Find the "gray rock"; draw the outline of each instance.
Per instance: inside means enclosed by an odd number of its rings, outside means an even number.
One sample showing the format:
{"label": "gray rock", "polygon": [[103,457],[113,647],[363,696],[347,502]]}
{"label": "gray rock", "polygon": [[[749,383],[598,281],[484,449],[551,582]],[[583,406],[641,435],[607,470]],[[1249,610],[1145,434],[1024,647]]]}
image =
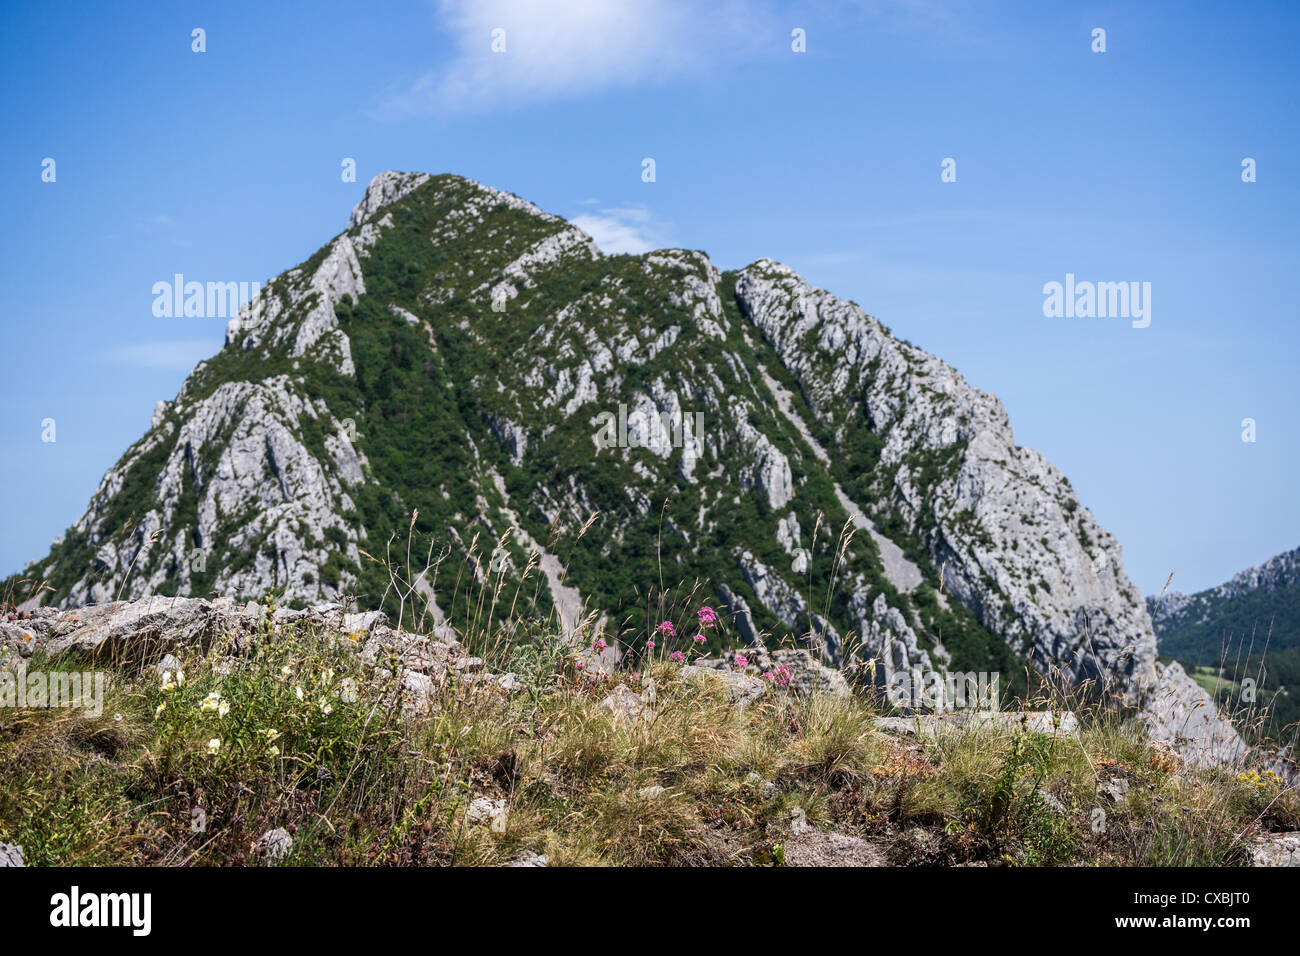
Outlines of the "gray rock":
{"label": "gray rock", "polygon": [[699,676],[706,680],[718,680],[726,685],[731,695],[732,702],[741,707],[759,699],[768,692],[768,685],[760,678],[733,670],[715,668],[697,664],[682,667],[680,673],[683,679],[690,681]]}
{"label": "gray rock", "polygon": [[1250,751],[1230,721],[1219,714],[1210,695],[1175,662],[1158,667],[1159,678],[1148,694],[1139,718],[1152,740],[1166,743],[1190,765],[1199,767],[1220,766],[1236,767],[1242,764]]}
{"label": "gray rock", "polygon": [[641,697],[624,684],[619,684],[614,689],[612,693],[602,700],[599,706],[603,709],[612,713],[618,718],[632,719],[641,717],[645,710],[645,704]]}
{"label": "gray rock", "polygon": [[1098,786],[1098,793],[1108,798],[1113,802],[1118,803],[1123,801],[1127,794],[1129,789],[1128,781],[1121,777],[1112,777]]}
{"label": "gray rock", "polygon": [[505,865],[508,867],[544,867],[549,866],[549,858],[546,854],[529,853]]}
{"label": "gray rock", "polygon": [[14,844],[0,843],[0,868],[17,867],[23,867],[26,865],[24,853],[22,846]]}
{"label": "gray rock", "polygon": [[489,823],[505,814],[507,805],[505,799],[492,799],[485,797],[477,797],[471,801],[466,813],[466,820],[472,824],[482,824]]}
{"label": "gray rock", "polygon": [[1251,849],[1252,865],[1258,867],[1289,867],[1300,866],[1300,832],[1278,834],[1269,834],[1260,838]]}
{"label": "gray rock", "polygon": [[1062,736],[1078,736],[1079,728],[1078,720],[1072,712],[1030,712],[1009,711],[986,713],[925,714],[906,717],[876,717],[873,722],[877,730],[890,734],[935,737],[945,733],[994,731],[998,732],[1021,731]]}

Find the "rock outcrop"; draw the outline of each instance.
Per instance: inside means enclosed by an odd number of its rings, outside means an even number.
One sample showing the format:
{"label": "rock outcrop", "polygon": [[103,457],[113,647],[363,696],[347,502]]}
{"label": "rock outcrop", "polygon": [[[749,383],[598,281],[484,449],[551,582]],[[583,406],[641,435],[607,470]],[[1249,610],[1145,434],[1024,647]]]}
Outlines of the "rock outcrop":
{"label": "rock outcrop", "polygon": [[1197,766],[1238,766],[1244,762],[1250,750],[1229,720],[1220,715],[1210,695],[1175,662],[1158,668],[1158,680],[1151,689],[1141,717],[1151,738],[1168,743],[1188,762]]}

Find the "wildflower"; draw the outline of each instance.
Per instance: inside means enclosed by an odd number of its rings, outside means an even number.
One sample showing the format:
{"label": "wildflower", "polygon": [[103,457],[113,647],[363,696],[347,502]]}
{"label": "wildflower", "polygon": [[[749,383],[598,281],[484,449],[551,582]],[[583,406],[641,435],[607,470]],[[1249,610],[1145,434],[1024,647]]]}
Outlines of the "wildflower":
{"label": "wildflower", "polygon": [[742,654],[736,654],[734,660],[735,667],[739,670],[745,670],[749,665],[749,660]]}
{"label": "wildflower", "polygon": [[675,629],[671,622],[667,621],[664,621],[656,627],[655,632],[666,637],[675,637]]}
{"label": "wildflower", "polygon": [[648,639],[646,642],[647,649],[652,649],[656,646],[656,642],[652,639]]}
{"label": "wildflower", "polygon": [[678,663],[684,662],[685,658],[685,654],[679,650],[673,652],[669,655],[669,659]]}
{"label": "wildflower", "polygon": [[273,757],[279,757],[280,753],[279,747],[274,745],[269,748],[268,753]]}
{"label": "wildflower", "polygon": [[169,671],[164,673],[160,690],[165,693],[169,693],[175,691],[181,686],[181,681],[177,679],[182,676],[180,671],[173,672]]}
{"label": "wildflower", "polygon": [[262,733],[266,736],[268,743],[273,741],[279,738],[280,734],[278,730],[268,728],[263,730]]}
{"label": "wildflower", "polygon": [[593,645],[593,651],[600,652],[604,650],[609,646],[603,638],[598,638]]}
{"label": "wildflower", "polygon": [[284,665],[281,669],[281,679],[286,679],[291,675],[292,671],[290,665]]}
{"label": "wildflower", "polygon": [[209,740],[207,747],[207,751],[209,755],[216,755],[219,751],[221,747],[221,740],[218,738],[213,738]]}
{"label": "wildflower", "polygon": [[214,691],[207,695],[200,705],[200,710],[204,712],[213,712],[219,709],[221,702],[219,693]]}
{"label": "wildflower", "polygon": [[706,628],[711,627],[715,624],[717,619],[716,614],[712,608],[708,606],[704,606],[696,612],[700,625]]}
{"label": "wildflower", "polygon": [[224,718],[229,713],[230,707],[229,702],[222,700],[218,706],[218,714],[219,718]]}
{"label": "wildflower", "polygon": [[706,643],[706,638],[702,633],[697,633],[693,638],[694,643]]}
{"label": "wildflower", "polygon": [[778,687],[784,688],[789,685],[791,676],[789,666],[782,664],[762,676],[763,678]]}
{"label": "wildflower", "polygon": [[321,697],[318,703],[318,705],[323,715],[328,716],[333,710],[332,706],[327,702],[326,698]]}
{"label": "wildflower", "polygon": [[113,722],[122,722],[123,716],[119,713],[114,715]]}
{"label": "wildflower", "polygon": [[300,686],[295,686],[295,695],[298,700],[303,700],[304,696],[303,688]]}
{"label": "wildflower", "polygon": [[155,711],[155,719],[161,716],[165,708],[165,703],[160,703],[157,707]]}

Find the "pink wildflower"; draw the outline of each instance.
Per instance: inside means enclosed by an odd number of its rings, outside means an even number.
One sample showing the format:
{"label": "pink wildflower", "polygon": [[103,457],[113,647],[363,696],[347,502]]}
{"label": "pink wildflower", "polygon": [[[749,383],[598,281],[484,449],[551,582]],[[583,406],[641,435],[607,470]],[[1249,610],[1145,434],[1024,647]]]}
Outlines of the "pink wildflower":
{"label": "pink wildflower", "polygon": [[703,634],[698,634],[694,636],[693,641],[697,643],[703,643],[707,640]]}
{"label": "pink wildflower", "polygon": [[715,624],[717,619],[716,614],[712,608],[708,606],[703,606],[697,613],[700,625],[706,628],[711,627]]}
{"label": "pink wildflower", "polygon": [[664,621],[655,629],[657,633],[667,637],[675,637],[675,629],[671,622],[667,621]]}
{"label": "pink wildflower", "polygon": [[646,643],[647,649],[653,649],[656,645],[654,639],[649,639]]}
{"label": "pink wildflower", "polygon": [[669,655],[669,659],[675,662],[680,663],[685,660],[685,654],[679,650],[673,652]]}
{"label": "pink wildflower", "polygon": [[604,650],[609,646],[603,638],[598,638],[593,645],[593,651],[600,652]]}
{"label": "pink wildflower", "polygon": [[749,660],[742,654],[736,654],[734,661],[735,665],[738,670],[745,670],[749,665]]}

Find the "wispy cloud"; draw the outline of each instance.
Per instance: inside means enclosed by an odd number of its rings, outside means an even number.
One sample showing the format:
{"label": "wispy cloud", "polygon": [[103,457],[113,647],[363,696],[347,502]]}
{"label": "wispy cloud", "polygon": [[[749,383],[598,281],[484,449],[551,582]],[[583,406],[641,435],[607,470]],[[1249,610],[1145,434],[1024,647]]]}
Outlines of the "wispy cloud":
{"label": "wispy cloud", "polygon": [[145,342],[109,349],[104,354],[107,361],[144,368],[184,371],[189,371],[201,361],[214,355],[223,345],[223,338]]}
{"label": "wispy cloud", "polygon": [[[679,0],[440,0],[436,10],[440,28],[452,37],[456,52],[450,62],[421,76],[411,87],[388,97],[381,112],[392,115],[470,111],[516,107],[545,100],[597,93],[613,87],[644,86],[696,75],[751,56],[779,41],[762,9],[747,8],[736,2],[697,3]],[[494,41],[505,50],[494,53]]]}
{"label": "wispy cloud", "polygon": [[624,206],[601,209],[573,217],[571,222],[592,237],[601,251],[607,254],[639,254],[668,246],[666,224],[657,222],[646,208],[639,206]]}

